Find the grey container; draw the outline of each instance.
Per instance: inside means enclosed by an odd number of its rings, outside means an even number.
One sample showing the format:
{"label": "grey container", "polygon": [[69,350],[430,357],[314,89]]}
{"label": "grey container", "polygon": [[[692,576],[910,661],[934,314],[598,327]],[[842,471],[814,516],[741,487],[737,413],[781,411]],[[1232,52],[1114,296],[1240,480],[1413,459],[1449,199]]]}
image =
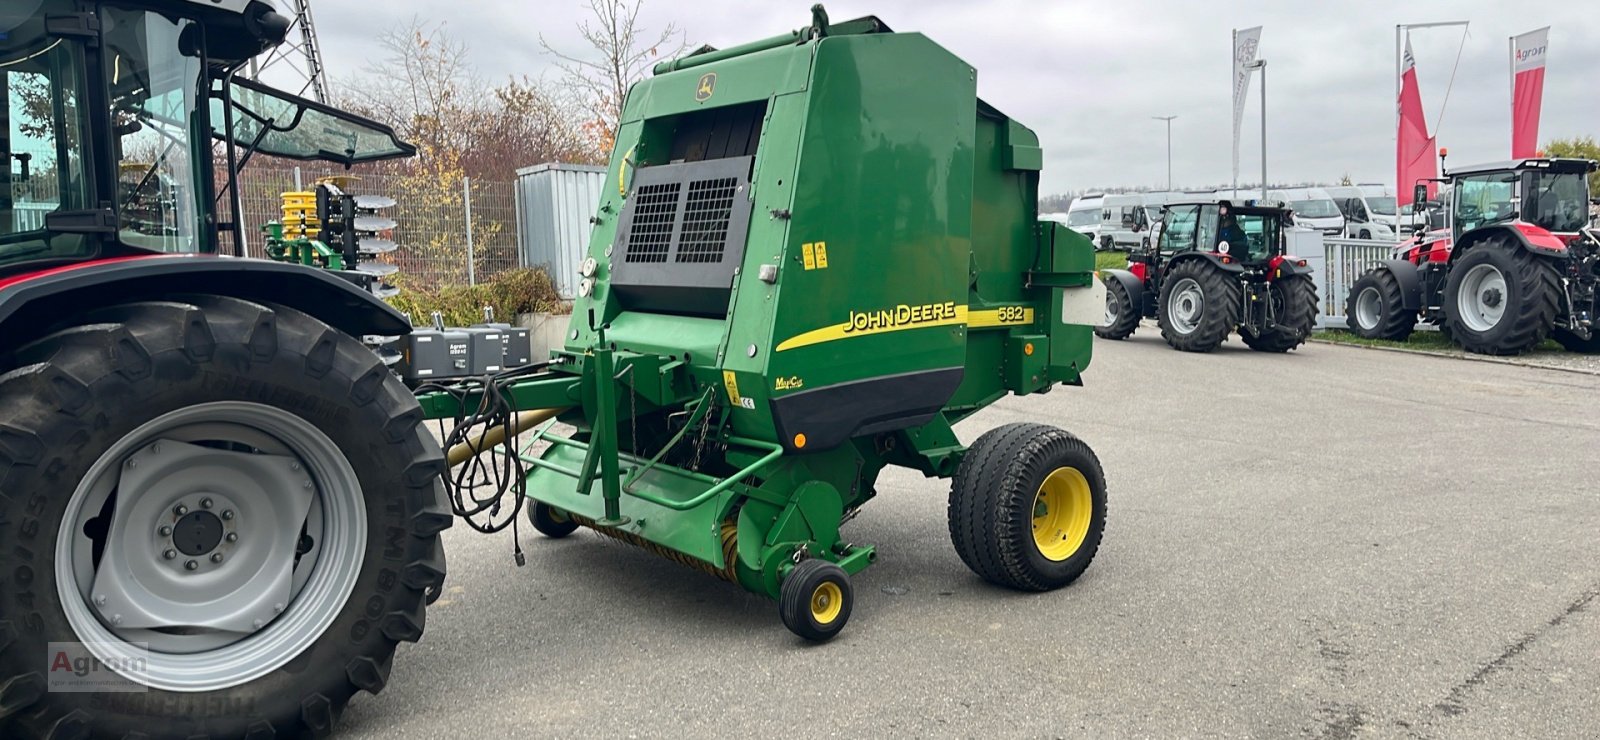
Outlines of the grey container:
{"label": "grey container", "polygon": [[517,170],[516,195],[522,265],[529,267],[546,267],[563,299],[572,300],[575,296],[579,281],[578,269],[586,254],[593,228],[591,220],[599,203],[606,182],[607,170],[599,166],[547,163]]}
{"label": "grey container", "polygon": [[440,329],[431,327],[415,329],[412,333],[402,336],[398,343],[401,358],[395,369],[407,383],[414,386],[432,380],[463,377],[472,373],[471,356],[471,337],[462,329]]}

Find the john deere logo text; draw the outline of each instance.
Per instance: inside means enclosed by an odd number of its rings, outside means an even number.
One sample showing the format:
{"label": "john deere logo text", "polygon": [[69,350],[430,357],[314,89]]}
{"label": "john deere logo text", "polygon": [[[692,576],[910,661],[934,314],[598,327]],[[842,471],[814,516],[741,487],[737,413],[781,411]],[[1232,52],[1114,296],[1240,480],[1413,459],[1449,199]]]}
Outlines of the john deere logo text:
{"label": "john deere logo text", "polygon": [[862,331],[887,330],[929,323],[937,323],[957,318],[957,308],[954,302],[948,301],[943,303],[912,305],[900,304],[892,309],[863,312],[851,311],[844,332],[848,334]]}
{"label": "john deere logo text", "polygon": [[698,101],[703,102],[712,97],[716,83],[717,77],[716,73],[712,72],[708,72],[700,77],[696,88],[694,97]]}
{"label": "john deere logo text", "polygon": [[834,341],[888,332],[967,324],[967,306],[950,301],[940,303],[918,304],[899,304],[892,308],[861,311],[849,311],[845,321],[800,333],[781,342],[775,347],[778,352]]}

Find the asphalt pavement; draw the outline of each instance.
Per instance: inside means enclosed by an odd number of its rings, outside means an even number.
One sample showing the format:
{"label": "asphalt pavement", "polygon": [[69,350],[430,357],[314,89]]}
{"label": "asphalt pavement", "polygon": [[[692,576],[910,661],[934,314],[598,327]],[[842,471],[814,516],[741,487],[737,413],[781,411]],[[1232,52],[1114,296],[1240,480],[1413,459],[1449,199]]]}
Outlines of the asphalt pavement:
{"label": "asphalt pavement", "polygon": [[964,567],[949,544],[945,521],[948,484],[910,471],[886,471],[878,495],[845,530],[850,541],[877,545],[878,562],[855,578],[855,612],[841,636],[824,646],[804,644],[783,628],[773,602],[586,531],[556,542],[523,530],[527,567],[512,562],[510,534],[484,537],[459,525],[447,533],[450,578],[420,644],[401,646],[386,691],[354,700],[340,727],[346,738],[715,737],[1592,737],[1600,720],[1600,513],[1594,477],[1600,450],[1600,376],[1313,343],[1285,356],[1254,353],[1235,339],[1208,356],[1173,352],[1147,323],[1130,341],[1099,343],[1084,387],[1004,400],[957,428],[968,442],[989,427],[1018,420],[1057,424],[1094,447],[1106,471],[1110,510],[1103,546],[1083,579],[1055,593],[1021,594],[986,585]]}

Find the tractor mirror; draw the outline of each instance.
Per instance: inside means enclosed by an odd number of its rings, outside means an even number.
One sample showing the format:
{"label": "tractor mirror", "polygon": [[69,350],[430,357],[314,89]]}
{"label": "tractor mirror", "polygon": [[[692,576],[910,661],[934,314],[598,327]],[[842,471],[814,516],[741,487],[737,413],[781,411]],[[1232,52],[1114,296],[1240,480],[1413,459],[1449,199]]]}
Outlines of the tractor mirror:
{"label": "tractor mirror", "polygon": [[1418,204],[1425,203],[1428,199],[1428,194],[1427,185],[1419,183],[1415,186],[1414,190],[1413,201]]}

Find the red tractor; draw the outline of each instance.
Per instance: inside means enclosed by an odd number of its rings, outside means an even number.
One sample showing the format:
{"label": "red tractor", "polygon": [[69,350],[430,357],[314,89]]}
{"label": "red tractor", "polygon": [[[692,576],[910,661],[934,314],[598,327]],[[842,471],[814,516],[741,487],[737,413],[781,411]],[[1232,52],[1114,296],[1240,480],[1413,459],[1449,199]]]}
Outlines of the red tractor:
{"label": "red tractor", "polygon": [[1316,288],[1305,260],[1286,254],[1285,246],[1291,211],[1272,205],[1233,206],[1229,201],[1169,204],[1165,209],[1165,225],[1156,244],[1130,254],[1128,270],[1102,270],[1107,290],[1105,319],[1094,331],[1102,338],[1120,340],[1133,334],[1142,318],[1156,318],[1169,345],[1182,351],[1207,352],[1217,348],[1235,329],[1250,349],[1283,353],[1303,343],[1314,327],[1318,312]]}
{"label": "red tractor", "polygon": [[[1600,237],[1587,228],[1589,195],[1586,178],[1598,165],[1590,160],[1537,158],[1451,169],[1445,181],[1452,185],[1445,229],[1417,235],[1397,246],[1395,257],[1374,266],[1352,286],[1346,305],[1349,329],[1364,337],[1404,341],[1420,321],[1435,325],[1469,352],[1496,355],[1519,355],[1551,336],[1572,352],[1600,352],[1600,326],[1597,322],[1597,285],[1600,281]],[[1418,203],[1425,201],[1425,185],[1416,186]]]}
{"label": "red tractor", "polygon": [[446,465],[413,394],[359,338],[409,333],[410,323],[372,293],[370,275],[237,257],[244,237],[237,172],[254,153],[350,165],[414,153],[384,126],[236,77],[252,58],[283,42],[291,22],[262,0],[7,0],[0,13],[0,575],[0,737],[291,737],[324,735],[354,693],[383,689],[398,642],[419,639],[426,604],[445,578],[440,532],[453,521],[439,475]]}

